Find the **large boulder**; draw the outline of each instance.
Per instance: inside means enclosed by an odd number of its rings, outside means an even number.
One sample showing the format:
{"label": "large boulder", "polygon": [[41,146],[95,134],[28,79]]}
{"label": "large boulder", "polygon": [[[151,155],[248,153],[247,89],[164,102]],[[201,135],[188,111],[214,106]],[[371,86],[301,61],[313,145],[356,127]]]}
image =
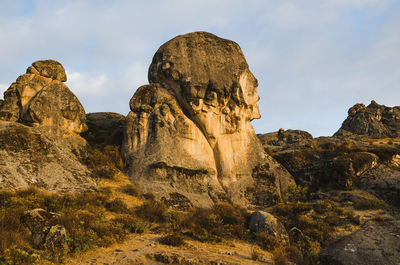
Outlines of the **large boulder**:
{"label": "large boulder", "polygon": [[[209,205],[214,201],[229,199],[233,203],[247,204],[246,190],[255,184],[252,175],[254,167],[267,163],[272,164],[266,168],[275,168],[276,161],[266,155],[249,121],[260,117],[257,104],[259,98],[257,92],[257,81],[250,71],[239,45],[232,41],[220,38],[212,34],[204,32],[196,32],[179,36],[162,45],[154,56],[148,73],[150,85],[139,87],[130,102],[131,111],[128,115],[123,151],[127,161],[129,177],[135,182],[139,183],[146,189],[151,189],[159,198],[178,191],[198,205]],[[283,169],[278,178],[282,175],[287,179],[291,178],[289,173]]]}
{"label": "large boulder", "polygon": [[369,221],[359,230],[348,236],[342,238],[323,249],[320,254],[320,264],[331,265],[379,265],[383,264],[392,265],[398,265],[400,260],[400,221],[388,221],[381,223]]}
{"label": "large boulder", "polygon": [[51,227],[55,224],[57,219],[60,216],[54,213],[48,212],[40,208],[31,210],[25,211],[21,217],[21,222],[31,233],[31,243],[33,247],[38,249],[43,248],[43,243],[44,245],[46,237]]}
{"label": "large boulder", "polygon": [[289,245],[289,236],[286,230],[282,224],[278,221],[276,217],[269,213],[261,211],[256,211],[251,214],[249,221],[249,230],[254,233],[265,232],[279,239],[280,242],[284,245]]}
{"label": "large boulder", "polygon": [[52,60],[45,60],[35,62],[27,69],[26,73],[18,77],[16,81],[4,93],[4,102],[0,106],[0,120],[11,121],[17,121],[32,126],[42,126],[48,128],[51,133],[60,133],[60,129],[70,131],[76,133],[81,133],[87,130],[85,120],[86,118],[84,109],[79,101],[75,96],[63,82],[67,80],[65,71],[63,67],[59,62]]}
{"label": "large boulder", "polygon": [[126,123],[126,117],[122,115],[117,113],[107,112],[99,112],[95,113],[90,113],[86,115],[86,123],[89,129],[81,135],[92,145],[101,146],[112,145],[117,146],[121,146],[123,137],[123,133],[125,129]]}
{"label": "large boulder", "polygon": [[397,137],[400,130],[400,106],[392,107],[377,104],[375,101],[371,101],[370,105],[366,106],[362,104],[357,104],[349,109],[347,119],[343,123],[340,129],[336,132],[334,136],[366,135],[375,138]]}

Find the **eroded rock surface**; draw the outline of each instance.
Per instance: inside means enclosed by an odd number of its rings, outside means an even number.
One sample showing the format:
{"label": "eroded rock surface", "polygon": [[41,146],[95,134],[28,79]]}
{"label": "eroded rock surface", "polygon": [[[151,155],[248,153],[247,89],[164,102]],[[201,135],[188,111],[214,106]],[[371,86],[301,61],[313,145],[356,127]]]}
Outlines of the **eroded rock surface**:
{"label": "eroded rock surface", "polygon": [[70,131],[76,133],[81,133],[87,130],[85,120],[86,118],[84,109],[79,101],[64,83],[67,79],[65,71],[62,65],[58,62],[54,60],[35,61],[27,70],[26,73],[18,77],[16,82],[12,83],[8,90],[4,92],[4,102],[0,106],[0,120],[11,121],[17,121],[30,126],[42,126],[47,128],[52,133],[60,133],[60,129]]}
{"label": "eroded rock surface", "polygon": [[335,134],[335,136],[348,136],[353,134],[358,135],[367,135],[374,138],[398,137],[400,129],[400,106],[392,107],[377,104],[375,101],[371,101],[370,105],[366,106],[362,104],[357,104],[349,109],[347,119],[343,123],[340,129]]}
{"label": "eroded rock surface", "polygon": [[86,145],[86,141],[78,135],[69,134],[65,133],[63,137],[49,134],[48,131],[40,127],[33,128],[19,123],[12,122],[0,121],[0,188],[19,188],[31,186],[31,185],[54,191],[80,191],[93,188],[96,184],[91,178],[91,174],[86,167],[81,163],[84,157]]}
{"label": "eroded rock surface", "polygon": [[350,235],[345,237],[330,245],[321,251],[320,258],[321,264],[330,265],[379,265],[383,264],[392,265],[397,265],[400,259],[400,221],[388,221],[384,223],[370,221],[365,224],[363,228]]}
{"label": "eroded rock surface", "polygon": [[[236,43],[205,32],[197,32],[179,36],[162,45],[154,56],[149,69],[149,85],[140,87],[130,101],[131,111],[128,115],[125,141],[123,145],[124,154],[128,162],[128,174],[134,182],[140,182],[145,189],[151,189],[156,195],[165,196],[178,191],[197,205],[209,205],[214,201],[227,199],[235,203],[246,203],[245,193],[248,187],[254,186],[253,170],[256,166],[268,163],[267,170],[275,168],[277,163],[266,155],[250,123],[252,119],[260,118],[258,107],[257,81],[250,71],[240,47]],[[278,176],[293,181],[287,171],[283,169]]]}

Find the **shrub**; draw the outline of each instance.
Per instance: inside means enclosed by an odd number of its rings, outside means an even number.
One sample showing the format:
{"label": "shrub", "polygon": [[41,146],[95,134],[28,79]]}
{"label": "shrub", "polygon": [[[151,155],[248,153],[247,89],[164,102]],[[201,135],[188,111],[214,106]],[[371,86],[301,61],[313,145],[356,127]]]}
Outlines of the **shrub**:
{"label": "shrub", "polygon": [[360,200],[355,200],[353,203],[354,208],[358,210],[380,209],[386,209],[388,206],[385,202],[378,199],[358,199]]}
{"label": "shrub", "polygon": [[114,176],[117,172],[117,166],[113,160],[109,157],[108,158],[107,154],[97,149],[91,148],[89,148],[88,155],[86,160],[86,164],[88,167],[92,172],[94,177],[99,178],[113,178]]}
{"label": "shrub", "polygon": [[274,263],[276,265],[288,265],[290,264],[285,252],[285,250],[280,247],[273,249]]}
{"label": "shrub", "polygon": [[20,218],[22,215],[25,209],[21,207],[17,208],[0,208],[0,255],[4,255],[7,249],[11,246],[22,246],[27,245],[25,241],[27,237],[27,232],[20,222]]}
{"label": "shrub", "polygon": [[163,202],[159,202],[154,200],[148,200],[142,205],[136,209],[135,213],[140,217],[149,221],[154,222],[164,222],[165,220],[165,214],[167,210],[167,208]]}
{"label": "shrub", "polygon": [[212,209],[195,208],[188,213],[183,221],[183,226],[188,229],[192,232],[194,237],[200,241],[220,241],[222,236],[224,236],[224,232],[223,221],[221,217],[214,213]]}
{"label": "shrub", "polygon": [[278,247],[282,247],[278,238],[265,232],[259,232],[261,233],[257,233],[255,239],[256,244],[262,249],[267,251],[271,251]]}
{"label": "shrub", "polygon": [[135,185],[131,184],[128,184],[126,185],[122,187],[121,187],[120,191],[126,194],[133,196],[137,196],[139,195],[139,191],[137,187]]}
{"label": "shrub", "polygon": [[[17,248],[11,247],[13,248],[8,249],[5,255],[5,260],[6,260],[5,264],[32,265],[38,264],[38,262],[40,258],[40,256],[32,252]],[[1,261],[0,259],[0,263],[1,265]]]}
{"label": "shrub", "polygon": [[131,215],[125,214],[113,219],[113,222],[122,226],[122,228],[131,233],[136,233],[140,234],[149,231],[152,227],[151,223],[145,221],[137,218],[137,217]]}
{"label": "shrub", "polygon": [[294,184],[289,186],[288,189],[285,194],[285,198],[289,201],[303,201],[307,199],[308,189],[308,187]]}
{"label": "shrub", "polygon": [[116,198],[106,203],[106,208],[110,211],[118,213],[129,213],[130,211],[127,206],[125,202],[123,202],[120,198]]}
{"label": "shrub", "polygon": [[184,237],[181,234],[177,233],[174,233],[167,235],[163,237],[160,239],[160,243],[163,244],[171,246],[181,246],[185,245]]}
{"label": "shrub", "polygon": [[70,252],[75,253],[79,253],[84,252],[93,248],[96,246],[99,239],[97,235],[93,230],[89,229],[89,230],[84,231],[81,233],[76,233],[69,235],[68,243],[69,249],[70,247]]}
{"label": "shrub", "polygon": [[125,238],[127,234],[125,230],[120,226],[112,222],[106,222],[102,221],[104,222],[97,222],[93,225],[92,229],[96,232],[97,236],[101,239],[98,243],[98,246],[106,247],[117,241],[120,241]]}

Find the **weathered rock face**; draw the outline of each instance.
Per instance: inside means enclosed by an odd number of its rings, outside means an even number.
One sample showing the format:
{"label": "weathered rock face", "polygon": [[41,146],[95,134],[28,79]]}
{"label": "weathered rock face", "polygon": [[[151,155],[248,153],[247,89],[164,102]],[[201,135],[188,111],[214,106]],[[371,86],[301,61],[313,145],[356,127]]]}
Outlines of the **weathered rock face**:
{"label": "weathered rock face", "polygon": [[349,109],[347,119],[343,123],[340,129],[336,132],[334,136],[346,136],[354,134],[357,135],[367,135],[374,138],[397,137],[400,130],[400,107],[397,106],[392,108],[377,104],[375,101],[371,101],[371,104],[366,107],[362,104],[357,104]]}
{"label": "weathered rock face", "polygon": [[64,137],[60,137],[56,135],[49,134],[46,128],[38,127],[33,128],[19,123],[12,122],[0,121],[0,188],[19,188],[26,187],[31,185],[54,191],[80,191],[93,188],[96,184],[91,178],[91,174],[85,166],[81,162],[84,157],[86,145],[86,141],[78,135],[64,133]]}
{"label": "weathered rock face", "polygon": [[[250,123],[254,119],[260,117],[257,104],[259,98],[257,92],[257,81],[250,71],[240,48],[236,43],[205,32],[196,32],[176,37],[162,45],[154,56],[149,69],[149,78],[150,84],[140,87],[130,101],[131,111],[128,115],[125,141],[123,145],[124,154],[128,161],[129,175],[134,182],[142,182],[144,186],[154,187],[153,192],[165,194],[178,191],[187,196],[197,204],[205,205],[226,198],[236,203],[243,203],[246,188],[253,185],[252,173],[254,168],[263,162],[277,164],[273,159],[266,161],[267,157]],[[284,178],[290,179],[290,174],[283,169]]]}
{"label": "weathered rock face", "polygon": [[341,239],[322,250],[320,256],[320,264],[333,265],[376,265],[380,264],[397,265],[400,259],[399,239],[400,235],[400,221],[388,221],[383,224],[370,221],[361,229],[352,234]]}
{"label": "weathered rock face", "polygon": [[61,64],[53,60],[36,61],[27,69],[27,73],[22,75],[17,78],[16,82],[12,83],[9,89],[4,92],[4,101],[0,108],[0,120],[11,121],[17,121],[32,126],[43,126],[49,129],[51,133],[59,133],[60,129],[80,133],[86,131],[87,127],[85,121],[85,112],[79,101],[75,96],[63,82],[66,81],[66,74],[64,69]]}

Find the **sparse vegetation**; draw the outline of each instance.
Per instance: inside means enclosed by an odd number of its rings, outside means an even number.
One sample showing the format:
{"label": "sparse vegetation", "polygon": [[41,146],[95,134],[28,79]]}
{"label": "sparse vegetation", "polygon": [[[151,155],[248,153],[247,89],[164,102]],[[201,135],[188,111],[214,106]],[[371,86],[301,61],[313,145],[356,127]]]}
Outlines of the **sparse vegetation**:
{"label": "sparse vegetation", "polygon": [[112,179],[119,170],[123,170],[125,166],[121,156],[120,151],[118,146],[106,146],[101,149],[89,147],[87,157],[86,164],[93,174],[94,178],[101,178]]}
{"label": "sparse vegetation", "polygon": [[180,234],[176,232],[174,233],[172,233],[165,236],[160,239],[160,243],[167,245],[174,246],[178,247],[181,246],[185,245],[184,237]]}
{"label": "sparse vegetation", "polygon": [[[66,228],[68,235],[68,244],[69,254],[83,252],[89,249],[100,246],[108,246],[125,238],[128,233],[134,233],[146,231],[144,221],[130,222],[132,221],[125,213],[130,211],[126,205],[119,199],[111,199],[111,194],[106,195],[96,191],[83,193],[75,195],[71,194],[58,194],[50,193],[33,187],[14,191],[4,190],[0,190],[0,262],[5,262],[10,259],[19,261],[12,264],[33,264],[35,259],[40,255],[54,260],[57,256],[48,249],[40,250],[35,249],[30,245],[29,238],[29,230],[22,225],[21,218],[25,211],[37,208],[41,208],[49,212],[54,212],[59,214],[54,224],[60,224]],[[110,222],[104,215],[108,210],[117,216]]]}

